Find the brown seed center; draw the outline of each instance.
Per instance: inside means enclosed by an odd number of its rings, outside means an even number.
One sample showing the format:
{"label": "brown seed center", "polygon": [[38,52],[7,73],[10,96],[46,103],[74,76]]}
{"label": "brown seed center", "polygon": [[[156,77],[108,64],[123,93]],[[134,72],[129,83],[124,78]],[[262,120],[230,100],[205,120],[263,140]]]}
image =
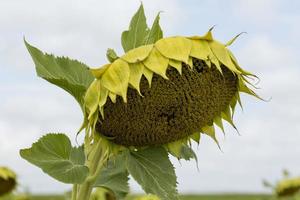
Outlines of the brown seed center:
{"label": "brown seed center", "polygon": [[210,69],[203,61],[197,59],[193,59],[194,69],[192,70],[183,63],[182,76],[173,68],[169,67],[167,73],[169,80],[164,79],[158,75],[154,75],[150,89],[146,78],[142,78],[140,86],[143,97],[139,96],[136,90],[129,88],[127,96],[128,102],[125,104],[119,96],[115,104],[108,100],[104,108],[105,115],[104,120],[100,119],[96,126],[96,130],[100,133],[109,137],[113,137],[112,142],[126,146],[138,146],[161,145],[181,139],[201,130],[201,128],[207,125],[212,125],[213,119],[226,109],[233,97],[237,91],[237,78],[231,71],[222,65],[223,76],[213,65]]}

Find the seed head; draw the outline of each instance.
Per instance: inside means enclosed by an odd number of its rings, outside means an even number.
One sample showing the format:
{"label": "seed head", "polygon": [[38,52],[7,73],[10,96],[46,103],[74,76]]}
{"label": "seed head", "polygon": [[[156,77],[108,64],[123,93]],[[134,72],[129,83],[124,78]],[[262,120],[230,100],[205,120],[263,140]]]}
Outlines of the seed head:
{"label": "seed head", "polygon": [[156,145],[167,145],[181,141],[185,144],[191,138],[199,138],[201,133],[209,135],[216,141],[214,129],[214,124],[223,129],[222,119],[226,121],[235,127],[232,118],[236,103],[240,102],[239,93],[243,92],[258,97],[247,85],[251,82],[246,78],[253,75],[240,67],[232,53],[227,49],[226,45],[214,40],[210,30],[205,36],[163,38],[152,44],[138,47],[129,51],[124,55],[98,69],[93,69],[92,72],[96,78],[86,93],[85,106],[88,129],[118,145],[140,147]]}
{"label": "seed head", "polygon": [[113,142],[126,146],[137,146],[160,145],[175,141],[189,136],[190,134],[201,131],[201,128],[209,124],[212,125],[214,118],[220,115],[228,106],[237,91],[237,79],[231,71],[222,65],[223,74],[220,73],[215,66],[210,68],[202,61],[198,59],[193,59],[194,68],[184,65],[182,68],[182,76],[175,68],[170,68],[167,72],[168,80],[158,75],[154,75],[150,88],[146,78],[142,78],[140,85],[142,96],[135,89],[129,88],[127,95],[127,103],[124,103],[121,98],[117,98],[116,104],[109,99],[104,107],[104,118],[100,119],[96,126],[96,130],[107,137],[111,137]]}

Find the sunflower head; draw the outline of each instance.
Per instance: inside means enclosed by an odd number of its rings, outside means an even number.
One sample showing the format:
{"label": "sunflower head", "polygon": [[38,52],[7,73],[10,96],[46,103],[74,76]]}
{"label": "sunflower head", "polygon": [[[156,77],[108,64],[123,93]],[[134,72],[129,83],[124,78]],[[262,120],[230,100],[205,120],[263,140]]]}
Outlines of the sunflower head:
{"label": "sunflower head", "polygon": [[16,179],[16,175],[13,171],[8,168],[4,167],[0,167],[0,196],[10,193],[15,188],[17,184]]}
{"label": "sunflower head", "polygon": [[278,183],[275,189],[277,196],[282,197],[293,196],[297,193],[300,192],[300,177],[295,177],[297,178],[287,178],[283,180]]}
{"label": "sunflower head", "polygon": [[[233,43],[237,36],[225,44],[214,39],[211,28],[205,35],[188,37],[184,36],[168,37],[163,38],[162,32],[153,40],[148,39],[152,29],[149,34],[145,36],[145,40],[138,45],[128,48],[135,40],[124,41],[133,27],[132,22],[130,28],[122,34],[122,43],[126,54],[119,57],[110,49],[107,55],[110,62],[97,69],[91,69],[95,79],[88,89],[85,98],[85,109],[86,121],[85,125],[92,135],[105,138],[115,144],[127,147],[141,147],[163,145],[172,151],[176,150],[178,146],[189,144],[192,138],[198,142],[202,133],[208,135],[216,141],[214,124],[223,130],[223,120],[228,121],[234,128],[233,115],[237,102],[241,103],[240,98],[240,92],[244,92],[254,96],[258,97],[250,87],[249,77],[256,77],[253,74],[242,69],[232,53],[227,47]],[[156,26],[156,30],[162,30]]]}

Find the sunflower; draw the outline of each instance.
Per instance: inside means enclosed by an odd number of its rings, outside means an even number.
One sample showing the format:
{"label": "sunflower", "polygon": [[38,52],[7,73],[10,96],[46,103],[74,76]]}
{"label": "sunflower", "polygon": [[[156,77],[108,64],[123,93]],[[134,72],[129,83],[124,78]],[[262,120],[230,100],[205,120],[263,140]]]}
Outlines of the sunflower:
{"label": "sunflower", "polygon": [[282,197],[289,196],[293,196],[299,192],[300,192],[300,177],[295,177],[297,178],[287,178],[279,182],[278,183],[275,189],[277,196]]}
{"label": "sunflower", "polygon": [[162,145],[168,148],[171,152],[179,146],[189,144],[192,138],[199,142],[201,134],[207,134],[217,142],[215,135],[215,124],[223,130],[223,119],[234,127],[233,116],[237,102],[241,103],[239,93],[244,92],[259,98],[249,86],[249,78],[256,76],[241,68],[231,51],[227,48],[237,37],[225,44],[214,39],[211,28],[205,35],[188,37],[181,36],[162,38],[151,44],[139,46],[128,51],[123,55],[97,69],[91,69],[95,79],[87,91],[85,98],[86,126],[91,133],[107,139],[115,144],[127,147],[142,147]]}
{"label": "sunflower", "polygon": [[[37,74],[48,81],[62,88],[75,97],[84,114],[84,120],[78,134],[85,128],[84,146],[76,150],[82,159],[79,179],[73,182],[73,173],[66,174],[57,173],[52,171],[52,165],[46,165],[38,159],[31,159],[33,154],[40,159],[39,152],[33,149],[42,145],[46,141],[57,146],[63,138],[70,145],[67,137],[62,134],[49,134],[42,138],[30,149],[21,150],[21,156],[30,162],[40,167],[51,176],[67,183],[75,183],[72,195],[73,199],[88,199],[94,187],[106,187],[111,189],[116,196],[124,197],[129,191],[128,182],[129,173],[133,176],[147,193],[154,194],[162,199],[171,200],[178,198],[176,187],[177,183],[174,168],[169,159],[168,153],[180,159],[186,159],[197,158],[191,147],[192,140],[198,143],[203,134],[208,135],[218,144],[215,132],[216,125],[224,132],[223,121],[227,122],[235,128],[233,117],[237,103],[241,106],[240,93],[245,93],[260,98],[253,90],[254,86],[251,82],[256,76],[242,68],[228,47],[237,39],[240,34],[224,44],[218,41],[213,37],[212,28],[204,35],[163,37],[163,33],[159,24],[160,14],[156,17],[150,29],[147,25],[142,4],[132,19],[128,30],[124,31],[121,38],[125,54],[118,56],[113,49],[108,49],[106,56],[109,62],[97,68],[90,68],[81,62],[63,57],[56,57],[42,52],[25,41],[26,46],[35,62]],[[109,176],[119,177],[121,181],[113,184],[108,181]],[[73,160],[73,155],[69,154],[68,159]]]}
{"label": "sunflower", "polygon": [[6,167],[0,167],[0,196],[7,194],[14,190],[14,187],[15,189],[17,183],[16,180],[16,175],[13,171]]}

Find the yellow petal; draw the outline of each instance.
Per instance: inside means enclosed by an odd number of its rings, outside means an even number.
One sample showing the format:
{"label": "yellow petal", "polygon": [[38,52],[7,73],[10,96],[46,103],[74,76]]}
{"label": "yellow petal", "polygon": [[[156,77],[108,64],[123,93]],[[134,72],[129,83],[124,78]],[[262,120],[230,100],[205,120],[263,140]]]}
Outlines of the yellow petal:
{"label": "yellow petal", "polygon": [[161,76],[166,79],[168,79],[166,75],[166,71],[168,67],[169,59],[165,57],[155,48],[153,48],[151,52],[147,58],[147,59],[143,61],[144,65],[150,70]]}
{"label": "yellow petal", "polygon": [[182,73],[182,62],[180,61],[178,61],[170,59],[169,61],[169,65],[172,67],[174,67],[181,75]]}
{"label": "yellow petal", "polygon": [[99,106],[99,111],[103,119],[104,119],[104,106],[100,107]]}
{"label": "yellow petal", "polygon": [[103,86],[101,84],[100,89],[100,95],[99,106],[101,107],[105,105],[107,98],[108,94],[108,90]]}
{"label": "yellow petal", "polygon": [[246,93],[255,97],[261,100],[263,100],[262,98],[258,96],[255,92],[248,87],[242,78],[239,78],[239,91],[242,92]]}
{"label": "yellow petal", "polygon": [[113,103],[116,103],[116,94],[112,92],[109,92],[108,95]]}
{"label": "yellow petal", "polygon": [[183,62],[188,63],[188,60],[192,45],[190,40],[184,37],[168,37],[170,38],[165,38],[160,40],[155,43],[155,47],[158,49],[161,54],[170,59],[172,59]]}
{"label": "yellow petal", "polygon": [[140,95],[141,95],[140,90],[140,81],[143,74],[144,69],[144,65],[143,64],[139,62],[139,63],[130,64],[130,73],[129,82],[132,86],[133,87],[137,90]]}
{"label": "yellow petal", "polygon": [[237,93],[232,99],[230,103],[230,105],[232,112],[232,117],[234,115],[237,102]]}
{"label": "yellow petal", "polygon": [[143,74],[146,78],[148,81],[150,88],[151,86],[151,84],[153,76],[153,72],[144,66]]}
{"label": "yellow petal", "polygon": [[118,95],[122,96],[124,102],[128,101],[126,100],[130,71],[128,63],[121,59],[117,59],[119,60],[114,61],[111,65],[105,72],[102,76],[101,81],[102,84],[110,91]]}
{"label": "yellow petal", "polygon": [[225,133],[223,124],[222,119],[220,116],[218,116],[214,118],[214,123],[221,129],[223,133]]}
{"label": "yellow petal", "polygon": [[125,60],[126,62],[130,63],[134,63],[145,60],[147,58],[151,51],[153,47],[153,44],[149,45],[147,45],[141,46],[137,48],[133,49],[129,51],[124,55],[121,58]]}
{"label": "yellow petal", "polygon": [[211,67],[211,61],[209,60],[204,60],[206,64],[210,69]]}
{"label": "yellow petal", "polygon": [[202,132],[207,135],[215,139],[216,139],[215,134],[215,130],[213,125],[211,126],[206,126],[202,128]]}
{"label": "yellow petal", "polygon": [[208,66],[211,67],[211,63],[213,63],[220,72],[222,75],[222,72],[219,61],[212,51],[211,50],[211,49],[208,42],[204,40],[192,40],[192,47],[190,55],[191,56],[205,61]]}
{"label": "yellow petal", "polygon": [[210,28],[208,32],[203,36],[201,37],[206,40],[211,41],[213,40],[212,31],[214,27],[213,27],[211,28]]}
{"label": "yellow petal", "polygon": [[189,57],[188,62],[189,67],[192,69],[193,69],[193,61],[192,57]]}
{"label": "yellow petal", "polygon": [[175,156],[176,156],[178,159],[181,155],[182,141],[180,140],[170,143],[168,143],[167,146],[168,150]]}
{"label": "yellow petal", "polygon": [[88,113],[88,119],[90,119],[93,114],[97,111],[99,103],[100,97],[100,80],[94,80],[89,87],[85,95],[84,101],[85,103],[85,107]]}
{"label": "yellow petal", "polygon": [[208,59],[208,57],[210,54],[210,49],[208,44],[207,41],[203,40],[191,40],[192,45],[190,55],[191,56],[199,59],[204,60]]}
{"label": "yellow petal", "polygon": [[237,98],[237,100],[238,102],[242,110],[243,110],[243,106],[241,102],[240,95],[240,93],[238,91],[236,96]]}
{"label": "yellow petal", "polygon": [[101,115],[103,118],[104,120],[104,106],[107,100],[108,95],[108,91],[102,84],[100,87],[100,97],[99,104],[99,108]]}
{"label": "yellow petal", "polygon": [[212,31],[214,27],[213,25],[212,29],[211,27],[208,32],[203,36],[194,36],[188,37],[189,39],[198,40],[203,40],[212,41],[213,40]]}
{"label": "yellow petal", "polygon": [[219,60],[214,56],[213,57],[209,57],[210,61],[214,64],[220,73],[222,74],[222,71]]}
{"label": "yellow petal", "polygon": [[245,70],[240,67],[237,60],[233,54],[230,50],[226,48],[227,52],[230,56],[232,61],[235,65],[237,69],[241,72],[242,72],[242,74],[250,76],[256,77],[255,75],[250,72],[249,72]]}
{"label": "yellow petal", "polygon": [[107,65],[103,65],[102,67],[95,69],[90,69],[91,72],[95,78],[99,79],[102,75],[108,68],[111,64],[105,64]]}
{"label": "yellow petal", "polygon": [[232,71],[238,74],[240,74],[240,72],[236,67],[232,61],[230,56],[227,52],[226,47],[222,44],[216,41],[211,41],[210,40],[209,45],[213,53],[222,64],[223,64]]}
{"label": "yellow petal", "polygon": [[218,141],[215,134],[215,129],[213,125],[211,126],[206,126],[202,128],[202,132],[210,137],[216,142],[220,149],[220,147]]}
{"label": "yellow petal", "polygon": [[199,144],[201,138],[201,134],[198,132],[194,133],[189,137]]}
{"label": "yellow petal", "polygon": [[236,130],[236,127],[233,122],[232,116],[230,108],[230,106],[229,106],[225,109],[227,110],[225,110],[221,113],[221,117],[234,127]]}

